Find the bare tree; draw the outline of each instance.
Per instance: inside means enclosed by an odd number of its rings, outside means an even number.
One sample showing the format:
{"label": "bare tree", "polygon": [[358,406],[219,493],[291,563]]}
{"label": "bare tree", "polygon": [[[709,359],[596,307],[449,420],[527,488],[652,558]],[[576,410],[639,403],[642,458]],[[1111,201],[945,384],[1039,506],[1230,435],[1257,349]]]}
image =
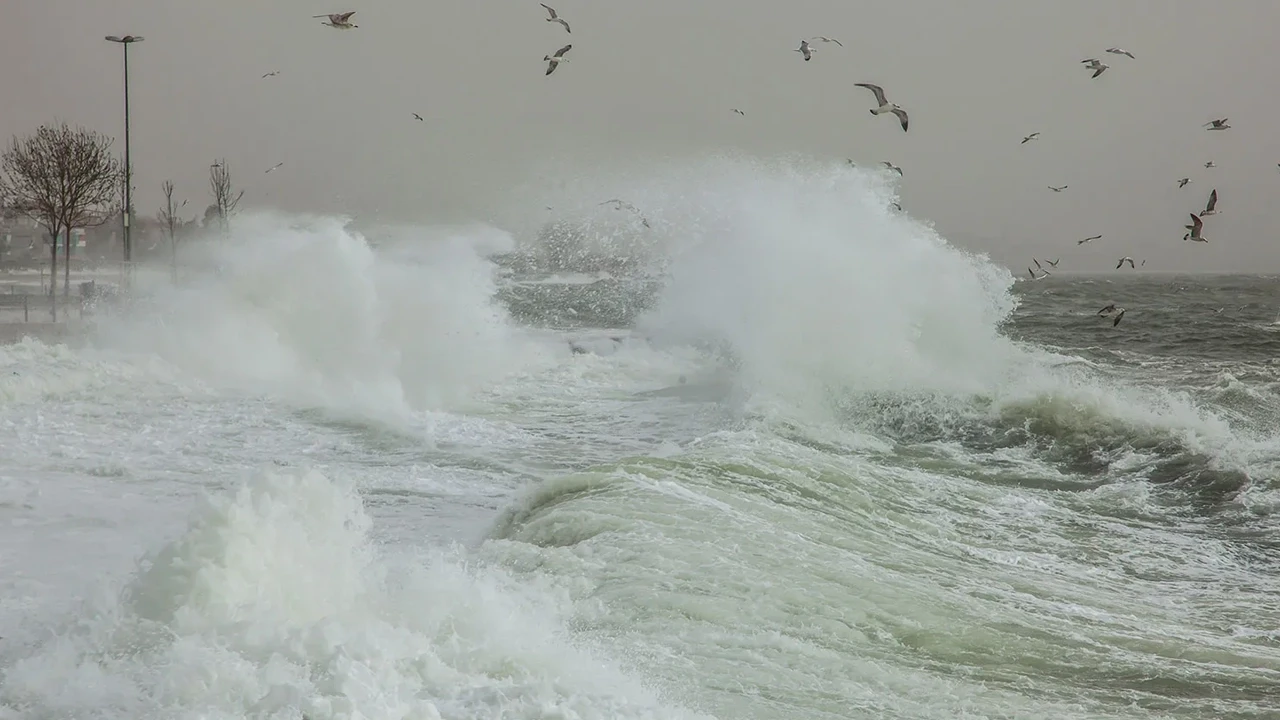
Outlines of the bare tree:
{"label": "bare tree", "polygon": [[157,214],[157,219],[163,231],[167,235],[171,250],[171,262],[173,278],[177,280],[177,268],[176,249],[179,232],[186,224],[178,214],[181,209],[186,206],[187,201],[183,200],[181,204],[175,206],[173,198],[174,186],[173,181],[167,180],[162,183],[162,192],[165,198],[165,205]]}
{"label": "bare tree", "polygon": [[100,225],[112,216],[123,175],[121,162],[110,153],[112,139],[91,131],[62,124],[41,126],[34,135],[20,138],[15,136],[0,156],[0,193],[9,197],[15,209],[36,221],[50,233],[52,266],[50,296],[56,296],[57,242],[59,235],[65,232],[65,271],[64,294],[69,294],[71,235],[73,229]]}
{"label": "bare tree", "polygon": [[229,218],[234,212],[244,192],[243,190],[236,191],[233,186],[230,172],[225,160],[221,159],[210,165],[210,188],[213,199],[213,206],[222,230],[226,232],[229,226]]}

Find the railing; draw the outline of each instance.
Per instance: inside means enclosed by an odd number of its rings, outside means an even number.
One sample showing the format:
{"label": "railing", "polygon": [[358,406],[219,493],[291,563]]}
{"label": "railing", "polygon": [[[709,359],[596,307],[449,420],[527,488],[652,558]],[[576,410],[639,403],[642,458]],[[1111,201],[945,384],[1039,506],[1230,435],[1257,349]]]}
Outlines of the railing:
{"label": "railing", "polygon": [[21,307],[23,311],[23,319],[24,323],[30,321],[30,295],[26,293],[18,294],[13,292],[0,295],[0,308],[10,308]]}
{"label": "railing", "polygon": [[24,323],[31,322],[30,316],[33,309],[37,311],[44,310],[48,312],[52,320],[57,321],[59,309],[65,319],[70,309],[76,308],[81,318],[92,313],[92,304],[95,297],[94,282],[80,283],[80,296],[65,297],[61,295],[52,297],[46,293],[20,293],[16,292],[0,293],[0,310],[8,309],[15,310],[21,307]]}

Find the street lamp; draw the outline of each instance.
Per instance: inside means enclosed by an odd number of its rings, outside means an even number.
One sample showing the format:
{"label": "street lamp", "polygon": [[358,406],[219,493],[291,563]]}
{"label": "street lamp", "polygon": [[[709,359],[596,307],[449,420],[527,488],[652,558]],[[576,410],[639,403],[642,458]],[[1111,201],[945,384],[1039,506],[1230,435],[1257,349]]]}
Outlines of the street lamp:
{"label": "street lamp", "polygon": [[125,180],[123,218],[123,245],[124,261],[127,263],[131,261],[130,217],[131,206],[131,174],[132,170],[130,156],[129,97],[128,49],[130,44],[144,41],[142,36],[126,35],[122,37],[113,35],[104,37],[108,41],[118,43],[123,46],[124,54],[124,100],[125,122],[124,126],[125,134]]}

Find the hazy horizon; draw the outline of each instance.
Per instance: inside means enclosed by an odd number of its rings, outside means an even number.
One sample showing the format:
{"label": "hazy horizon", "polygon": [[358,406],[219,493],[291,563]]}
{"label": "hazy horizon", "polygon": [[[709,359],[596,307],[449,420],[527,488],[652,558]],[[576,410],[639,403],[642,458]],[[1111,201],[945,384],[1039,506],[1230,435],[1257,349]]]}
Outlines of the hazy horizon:
{"label": "hazy horizon", "polygon": [[[650,159],[729,151],[766,157],[796,153],[870,166],[887,159],[904,168],[899,190],[904,208],[959,246],[986,253],[1021,274],[1034,257],[1063,258],[1063,273],[1105,274],[1122,254],[1148,260],[1144,272],[1279,272],[1280,144],[1274,117],[1280,102],[1272,92],[1278,4],[1087,0],[1033,6],[1013,0],[878,3],[855,6],[805,0],[783,7],[751,0],[604,6],[579,0],[550,2],[573,27],[572,35],[550,22],[536,0],[431,6],[398,0],[328,6],[293,1],[261,6],[241,0],[192,7],[152,0],[89,5],[62,0],[17,0],[13,36],[6,41],[9,70],[0,81],[8,111],[0,118],[0,137],[30,133],[42,123],[64,121],[109,134],[123,152],[122,50],[102,36],[132,34],[147,38],[130,49],[130,95],[136,211],[150,216],[160,204],[160,183],[169,178],[199,212],[208,204],[208,164],[225,157],[246,194],[243,206],[345,214],[385,223],[453,223],[494,219],[511,197],[555,167],[620,169]],[[872,96],[853,82],[877,82],[911,114],[911,131],[904,134],[893,117],[871,117]],[[1205,221],[1209,245],[1182,243],[1182,226],[1216,186],[1221,214]],[[338,32],[310,15],[353,10],[358,29]],[[845,46],[823,43],[810,63],[793,51],[801,38],[836,36]],[[546,78],[541,57],[572,41],[571,61]],[[1096,80],[1079,62],[1090,56],[1112,66]],[[1231,131],[1206,132],[1204,122],[1230,117]],[[1104,53],[1112,45],[1129,49],[1137,59]],[[1079,247],[1075,240],[1098,233],[1105,239]]]}

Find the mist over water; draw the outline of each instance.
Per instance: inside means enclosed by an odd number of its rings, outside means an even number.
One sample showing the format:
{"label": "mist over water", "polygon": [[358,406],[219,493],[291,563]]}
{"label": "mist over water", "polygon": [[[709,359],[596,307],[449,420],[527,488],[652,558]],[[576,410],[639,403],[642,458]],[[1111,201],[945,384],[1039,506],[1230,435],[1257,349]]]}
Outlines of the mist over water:
{"label": "mist over water", "polygon": [[[1275,336],[1274,280],[1049,280],[1030,284],[940,238],[925,221],[894,209],[896,175],[812,160],[717,156],[573,173],[495,201],[493,220],[467,227],[362,228],[343,218],[245,214],[229,238],[190,244],[178,285],[162,270],[142,275],[127,313],[102,309],[85,344],[52,347],[32,342],[0,348],[0,516],[0,718],[886,718],[1266,718],[1280,692],[1275,509],[1280,508],[1280,378],[1265,348]],[[1118,328],[1094,314],[1112,299],[1130,309]],[[615,197],[639,212],[600,204]]]}

